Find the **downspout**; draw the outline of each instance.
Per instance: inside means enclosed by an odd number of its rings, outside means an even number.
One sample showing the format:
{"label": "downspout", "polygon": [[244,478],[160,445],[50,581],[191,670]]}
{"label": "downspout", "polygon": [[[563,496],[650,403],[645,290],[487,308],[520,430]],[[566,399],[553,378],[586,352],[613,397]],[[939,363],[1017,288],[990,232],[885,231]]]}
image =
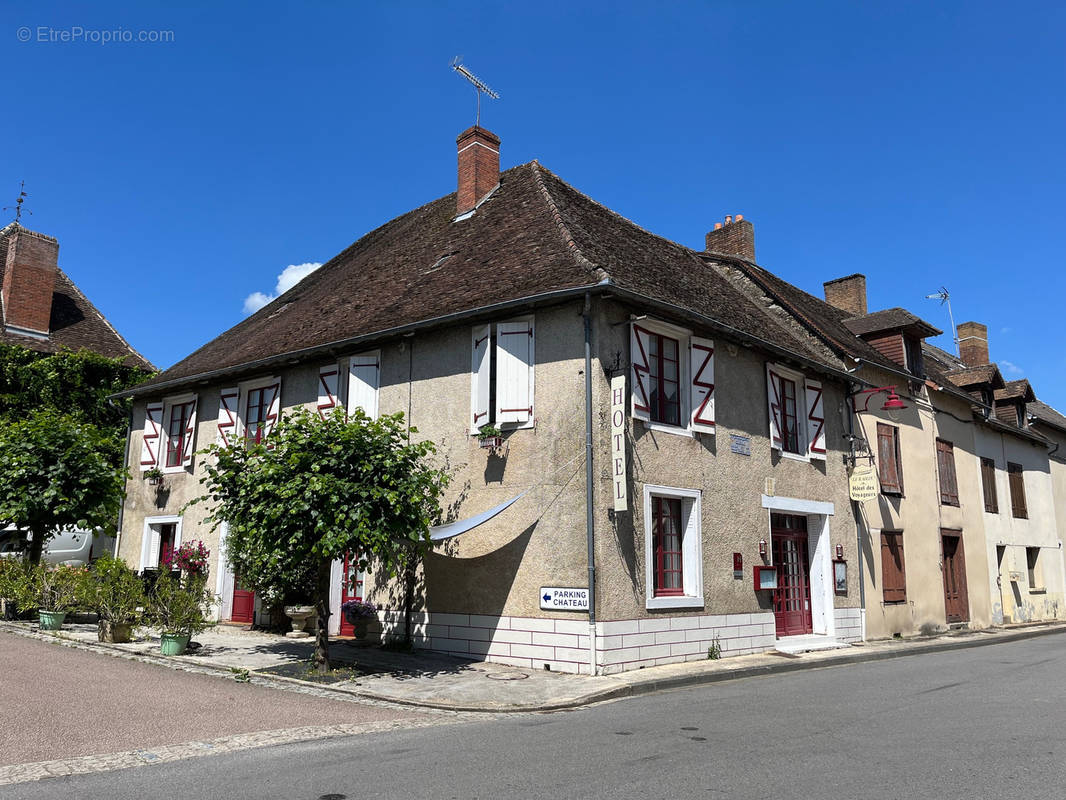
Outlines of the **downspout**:
{"label": "downspout", "polygon": [[[131,443],[133,415],[133,404],[131,401],[128,416],[126,441],[123,459],[123,468],[128,471],[129,461],[129,455]],[[118,515],[116,536],[114,548],[112,555],[114,558],[118,558],[121,542],[125,503],[125,494],[124,492],[123,501],[120,505]],[[109,406],[116,407],[113,400],[110,396],[107,400]]]}
{"label": "downspout", "polygon": [[[863,533],[864,517],[862,506],[859,502],[849,499],[856,525],[856,531],[859,587],[860,593],[860,641],[866,641],[866,603],[864,569]],[[851,409],[846,409],[850,447],[852,458],[852,466],[855,466],[854,449],[854,429],[855,411],[854,402],[850,393],[845,399],[846,406],[850,405]]]}
{"label": "downspout", "polygon": [[583,313],[585,361],[585,416],[586,438],[586,526],[589,602],[589,659],[590,675],[596,675],[598,671],[596,641],[596,594],[595,590],[596,584],[594,524],[593,444],[591,330],[591,294],[586,292]]}

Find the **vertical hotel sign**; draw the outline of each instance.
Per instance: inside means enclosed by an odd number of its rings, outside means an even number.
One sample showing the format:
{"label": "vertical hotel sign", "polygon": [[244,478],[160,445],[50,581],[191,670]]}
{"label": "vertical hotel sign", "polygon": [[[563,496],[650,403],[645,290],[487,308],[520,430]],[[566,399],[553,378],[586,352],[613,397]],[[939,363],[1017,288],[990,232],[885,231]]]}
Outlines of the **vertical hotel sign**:
{"label": "vertical hotel sign", "polygon": [[626,425],[626,396],[625,385],[626,379],[624,373],[611,378],[611,467],[613,486],[613,508],[615,512],[628,510],[625,439]]}

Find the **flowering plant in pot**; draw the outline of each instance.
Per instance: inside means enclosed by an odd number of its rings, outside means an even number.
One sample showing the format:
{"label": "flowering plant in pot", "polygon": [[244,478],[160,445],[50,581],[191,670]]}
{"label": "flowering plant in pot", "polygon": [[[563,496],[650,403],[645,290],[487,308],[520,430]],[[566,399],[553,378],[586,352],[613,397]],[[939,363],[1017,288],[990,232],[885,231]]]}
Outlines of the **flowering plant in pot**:
{"label": "flowering plant in pot", "polygon": [[212,624],[208,616],[214,597],[207,588],[205,575],[187,575],[180,580],[168,571],[160,574],[148,594],[146,617],[149,624],[161,630],[161,652],[165,655],[179,655],[184,652],[192,635],[204,630]]}
{"label": "flowering plant in pot", "polygon": [[345,618],[355,628],[355,636],[360,639],[365,638],[368,632],[369,623],[377,618],[377,606],[370,602],[352,599],[341,604],[341,611]]}
{"label": "flowering plant in pot", "polygon": [[132,637],[132,630],[141,620],[143,607],[146,601],[143,581],[123,560],[109,556],[104,556],[93,563],[80,588],[80,605],[98,614],[98,640],[106,642],[129,642]]}
{"label": "flowering plant in pot", "polygon": [[502,446],[502,430],[490,423],[480,427],[477,436],[481,447],[494,449]]}
{"label": "flowering plant in pot", "polygon": [[199,539],[181,544],[178,548],[167,548],[161,556],[161,564],[166,570],[183,572],[188,575],[202,576],[206,575],[210,552]]}

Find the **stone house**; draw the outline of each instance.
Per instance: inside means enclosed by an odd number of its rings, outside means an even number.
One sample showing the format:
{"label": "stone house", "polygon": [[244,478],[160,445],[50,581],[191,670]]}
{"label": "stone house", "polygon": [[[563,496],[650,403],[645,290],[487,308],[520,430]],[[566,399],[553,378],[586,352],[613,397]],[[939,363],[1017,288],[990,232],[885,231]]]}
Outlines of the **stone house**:
{"label": "stone house", "polygon": [[[444,523],[458,522],[464,533],[442,542],[427,556],[418,576],[414,637],[421,647],[528,667],[597,673],[789,646],[829,646],[861,638],[859,551],[847,493],[848,396],[859,384],[842,354],[778,304],[743,285],[738,269],[754,269],[754,231],[749,221],[730,217],[708,234],[706,251],[697,252],[651,234],[580,193],[535,161],[499,172],[499,138],[476,126],[458,137],[459,190],[399,217],[366,235],[280,297],[152,380],[123,394],[135,398],[130,479],[117,552],[136,566],[153,568],[163,546],[201,538],[213,552],[212,570],[223,620],[252,621],[258,602],[226,568],[225,529],[207,530],[203,505],[181,511],[200,491],[203,446],[266,436],[286,410],[360,406],[371,414],[403,411],[420,436],[434,440],[453,475]],[[381,602],[384,635],[396,634],[400,589],[336,564],[333,605],[358,594]],[[477,434],[486,423],[502,429],[501,442],[484,448]],[[162,487],[149,486],[137,473],[157,465],[166,473]],[[347,632],[335,615],[330,629]]]}

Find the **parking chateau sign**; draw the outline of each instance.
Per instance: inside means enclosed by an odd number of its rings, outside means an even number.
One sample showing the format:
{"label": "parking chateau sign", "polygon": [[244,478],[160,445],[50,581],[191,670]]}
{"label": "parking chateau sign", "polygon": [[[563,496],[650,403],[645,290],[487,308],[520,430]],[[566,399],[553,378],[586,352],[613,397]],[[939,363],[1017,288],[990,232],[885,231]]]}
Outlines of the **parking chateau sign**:
{"label": "parking chateau sign", "polygon": [[625,438],[626,409],[625,374],[614,376],[611,381],[611,448],[613,491],[613,508],[615,512],[628,510]]}

